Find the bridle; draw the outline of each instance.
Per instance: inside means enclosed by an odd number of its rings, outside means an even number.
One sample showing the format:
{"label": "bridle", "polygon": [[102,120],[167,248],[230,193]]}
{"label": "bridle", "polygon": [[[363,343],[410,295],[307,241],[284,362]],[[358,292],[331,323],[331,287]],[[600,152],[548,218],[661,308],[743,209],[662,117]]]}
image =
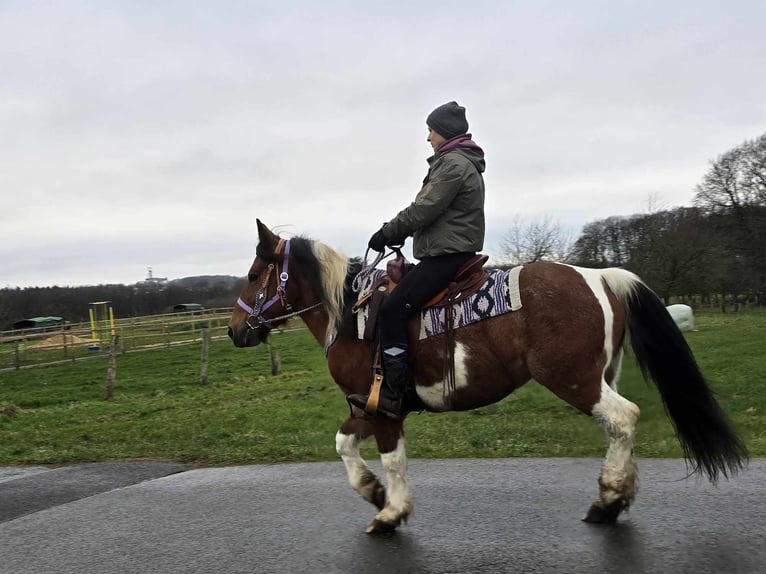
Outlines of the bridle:
{"label": "bridle", "polygon": [[[286,298],[286,285],[289,277],[288,268],[290,249],[290,240],[279,239],[275,252],[279,255],[284,245],[284,254],[281,273],[278,263],[269,263],[266,272],[259,289],[256,293],[253,307],[251,307],[239,297],[236,304],[250,314],[245,322],[248,330],[255,330],[262,326],[268,329],[273,329],[272,321],[278,321],[300,315],[324,304],[320,302],[294,312],[292,306]],[[278,300],[287,313],[270,319],[263,318],[263,313],[274,305]],[[275,279],[276,291],[272,298],[266,301],[269,278],[276,268]],[[254,326],[249,322],[253,317],[258,321],[258,325]]]}

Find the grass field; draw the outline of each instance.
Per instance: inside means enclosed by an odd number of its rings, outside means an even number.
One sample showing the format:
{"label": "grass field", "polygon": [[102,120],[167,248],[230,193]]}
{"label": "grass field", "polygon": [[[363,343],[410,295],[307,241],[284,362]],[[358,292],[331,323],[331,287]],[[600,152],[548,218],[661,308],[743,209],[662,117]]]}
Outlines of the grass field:
{"label": "grass field", "polygon": [[[114,399],[105,402],[106,361],[101,359],[26,370],[0,372],[0,465],[64,463],[138,457],[170,459],[207,465],[291,461],[335,460],[334,434],[349,412],[342,395],[328,375],[322,350],[305,330],[273,335],[272,341],[282,357],[283,373],[271,377],[268,349],[236,349],[226,340],[211,343],[208,386],[199,385],[200,349],[198,344],[120,355],[117,360],[117,379]],[[591,418],[578,413],[533,381],[498,404],[471,412],[411,415],[405,426],[411,457],[604,456],[605,443],[601,430]],[[696,314],[697,331],[686,336],[717,397],[744,438],[752,456],[766,456],[766,313],[757,311],[723,314],[713,312]],[[643,382],[630,356],[627,360],[619,390],[642,408],[636,450],[638,457],[677,457],[682,454],[655,388]],[[377,456],[372,441],[363,452],[368,457]]]}

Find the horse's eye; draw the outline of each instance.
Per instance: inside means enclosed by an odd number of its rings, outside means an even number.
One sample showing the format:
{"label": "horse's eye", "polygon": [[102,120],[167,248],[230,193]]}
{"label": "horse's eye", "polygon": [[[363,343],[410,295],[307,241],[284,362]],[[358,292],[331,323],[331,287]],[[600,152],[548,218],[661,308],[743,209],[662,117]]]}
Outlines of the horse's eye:
{"label": "horse's eye", "polygon": [[253,282],[257,281],[258,277],[259,276],[255,273],[249,273],[248,276],[248,280],[249,282]]}

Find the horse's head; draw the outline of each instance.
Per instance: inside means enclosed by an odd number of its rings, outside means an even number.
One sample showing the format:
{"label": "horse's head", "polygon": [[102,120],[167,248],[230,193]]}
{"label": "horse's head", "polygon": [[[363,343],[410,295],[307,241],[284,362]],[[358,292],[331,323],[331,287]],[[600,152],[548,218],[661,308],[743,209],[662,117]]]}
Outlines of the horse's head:
{"label": "horse's head", "polygon": [[255,257],[247,276],[248,281],[235,305],[228,327],[228,334],[236,346],[241,347],[255,346],[266,340],[270,331],[274,328],[286,322],[290,317],[301,313],[313,307],[294,308],[294,305],[303,303],[301,293],[302,282],[290,264],[290,241],[281,239],[269,230],[261,221],[257,220],[259,239]]}

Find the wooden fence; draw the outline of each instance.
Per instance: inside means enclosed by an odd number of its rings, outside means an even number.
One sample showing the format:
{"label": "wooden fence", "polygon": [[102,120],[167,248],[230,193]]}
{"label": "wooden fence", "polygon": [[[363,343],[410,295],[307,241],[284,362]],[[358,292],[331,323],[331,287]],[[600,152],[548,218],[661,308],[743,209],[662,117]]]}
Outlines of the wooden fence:
{"label": "wooden fence", "polygon": [[[110,350],[112,338],[111,330],[102,324],[94,335],[90,323],[78,323],[61,326],[7,331],[0,332],[0,370],[25,368],[107,356]],[[219,308],[200,311],[116,319],[114,331],[118,342],[117,353],[124,353],[201,342],[204,329],[211,340],[225,338],[227,326],[231,313],[231,308]]]}

